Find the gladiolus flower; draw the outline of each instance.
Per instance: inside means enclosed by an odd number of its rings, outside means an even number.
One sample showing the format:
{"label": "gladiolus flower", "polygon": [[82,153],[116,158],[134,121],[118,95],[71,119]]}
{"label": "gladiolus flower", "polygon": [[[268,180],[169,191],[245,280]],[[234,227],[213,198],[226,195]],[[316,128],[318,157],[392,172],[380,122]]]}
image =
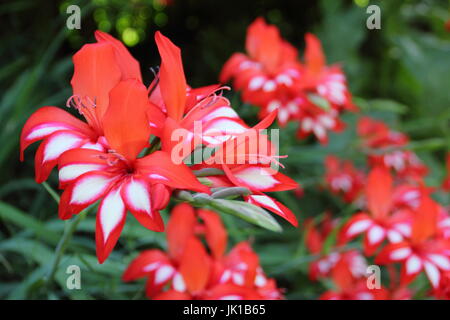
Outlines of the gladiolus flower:
{"label": "gladiolus flower", "polygon": [[[146,287],[147,297],[155,299],[208,299],[221,300],[274,299],[278,299],[282,297],[273,280],[266,277],[259,265],[258,257],[246,242],[238,244],[228,255],[224,255],[227,241],[227,234],[218,215],[212,211],[200,209],[196,212],[189,204],[179,204],[173,210],[167,227],[168,253],[153,249],[142,252],[137,258],[133,260],[123,275],[123,281],[131,281],[143,277],[148,277]],[[199,240],[199,235],[204,235],[209,248],[210,255]],[[197,220],[201,218],[202,224]]]}
{"label": "gladiolus flower", "polygon": [[386,238],[391,242],[395,243],[402,241],[405,237],[409,236],[411,231],[410,226],[410,211],[406,210],[394,210],[392,203],[393,184],[392,178],[385,168],[379,167],[375,167],[370,173],[367,180],[366,197],[367,206],[369,213],[361,212],[352,217],[345,225],[340,233],[339,240],[340,244],[344,244],[351,239],[363,233],[365,234],[364,243],[364,251],[366,255],[372,255]]}
{"label": "gladiolus flower", "polygon": [[450,242],[439,233],[439,206],[432,200],[428,194],[424,191],[421,196],[421,201],[419,207],[415,210],[411,236],[401,242],[390,244],[383,248],[376,258],[376,263],[381,264],[390,264],[398,262],[402,264],[401,283],[406,285],[412,281],[420,272],[424,270],[434,290],[439,287],[443,273],[450,271]]}
{"label": "gladiolus flower", "polygon": [[103,117],[108,109],[111,90],[118,85],[120,81],[131,79],[142,81],[138,62],[133,58],[121,42],[98,30],[95,35],[98,43],[86,44],[73,56],[74,68],[74,74],[71,81],[74,95],[68,100],[68,106],[74,106],[87,122],[80,121],[67,112],[56,107],[50,106],[43,107],[32,114],[23,127],[20,140],[21,160],[23,160],[23,151],[31,144],[40,140],[44,140],[36,152],[35,161],[36,182],[40,183],[46,180],[53,167],[57,165],[58,159],[65,151],[76,148],[95,149],[103,152],[110,148],[104,136]]}

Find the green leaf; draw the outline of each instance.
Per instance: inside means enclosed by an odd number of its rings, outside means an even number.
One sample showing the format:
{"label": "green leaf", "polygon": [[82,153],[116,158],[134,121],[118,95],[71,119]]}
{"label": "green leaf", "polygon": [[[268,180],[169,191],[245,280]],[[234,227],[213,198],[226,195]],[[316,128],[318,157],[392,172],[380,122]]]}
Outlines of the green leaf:
{"label": "green leaf", "polygon": [[331,108],[330,103],[326,99],[319,95],[310,93],[306,95],[308,95],[308,99],[314,104],[322,109],[326,111],[329,111]]}
{"label": "green leaf", "polygon": [[12,206],[6,203],[0,201],[0,218],[11,222],[24,229],[33,231],[37,236],[52,244],[57,243],[60,236],[57,234],[49,230],[40,222],[31,216]]}
{"label": "green leaf", "polygon": [[402,104],[392,100],[384,99],[372,99],[374,100],[369,100],[369,103],[372,109],[376,110],[385,111],[401,114],[405,114],[408,110],[408,107]]}
{"label": "green leaf", "polygon": [[259,226],[272,231],[278,232],[283,231],[281,227],[278,223],[268,212],[263,209],[252,204],[247,203],[242,201],[232,200],[218,199],[214,199],[208,204],[211,208],[219,211],[220,212],[231,214],[236,216],[248,222]]}

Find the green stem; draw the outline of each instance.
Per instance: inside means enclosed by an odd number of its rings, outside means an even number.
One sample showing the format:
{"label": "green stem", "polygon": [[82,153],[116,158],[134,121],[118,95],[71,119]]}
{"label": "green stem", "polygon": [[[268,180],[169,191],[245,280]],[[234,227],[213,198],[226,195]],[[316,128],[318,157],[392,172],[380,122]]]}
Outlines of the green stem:
{"label": "green stem", "polygon": [[66,226],[65,231],[56,248],[55,251],[54,259],[52,263],[51,268],[46,279],[46,283],[50,283],[53,280],[61,259],[63,256],[66,249],[69,244],[78,225],[86,216],[88,210],[84,210],[76,216],[76,218],[69,222]]}

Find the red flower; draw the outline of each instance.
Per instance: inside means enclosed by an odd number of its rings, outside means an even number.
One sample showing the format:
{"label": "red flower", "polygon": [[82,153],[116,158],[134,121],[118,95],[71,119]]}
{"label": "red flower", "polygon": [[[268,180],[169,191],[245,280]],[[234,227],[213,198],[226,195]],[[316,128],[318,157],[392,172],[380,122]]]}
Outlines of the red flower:
{"label": "red flower", "polygon": [[40,183],[46,180],[52,169],[56,165],[61,154],[65,151],[76,148],[94,149],[101,151],[105,151],[110,147],[104,137],[103,118],[108,109],[111,90],[122,81],[129,79],[134,79],[141,82],[141,76],[138,63],[129,53],[122,43],[105,33],[98,31],[94,34],[98,42],[84,45],[73,57],[74,67],[74,74],[71,82],[73,89],[73,95],[68,102],[68,106],[74,106],[85,119],[87,123],[79,120],[68,113],[56,107],[50,106],[43,107],[32,114],[23,127],[20,140],[21,160],[23,160],[23,151],[31,144],[39,140],[44,140],[38,149],[35,158],[36,181]]}
{"label": "red flower", "polygon": [[345,125],[339,118],[339,114],[337,110],[333,108],[326,110],[312,103],[310,99],[304,98],[300,110],[301,110],[296,118],[299,122],[299,125],[297,133],[298,138],[303,139],[312,134],[318,139],[321,144],[328,144],[328,131],[332,131],[337,133],[342,131],[345,129]]}
{"label": "red flower", "polygon": [[410,235],[410,217],[411,215],[409,210],[394,210],[392,197],[393,191],[393,183],[390,175],[387,170],[381,167],[375,167],[370,173],[367,180],[366,197],[368,212],[361,212],[352,217],[345,225],[341,231],[339,237],[340,244],[344,244],[351,239],[363,233],[365,234],[364,243],[364,251],[366,255],[372,255],[386,238],[393,243],[399,242]]}
{"label": "red flower", "polygon": [[[130,281],[143,277],[148,277],[146,287],[147,297],[157,299],[277,299],[282,297],[273,280],[267,279],[259,265],[258,258],[247,243],[238,244],[228,255],[224,256],[227,240],[227,234],[218,215],[211,211],[199,209],[196,214],[194,210],[189,204],[180,204],[173,209],[167,228],[168,254],[158,250],[148,250],[143,252],[132,262],[123,275],[123,281]],[[204,235],[211,253],[209,255],[199,239],[199,235]],[[202,223],[198,222],[197,217],[201,219]]]}
{"label": "red flower", "polygon": [[388,291],[384,287],[369,289],[366,277],[362,274],[355,274],[349,264],[348,260],[340,259],[333,268],[331,276],[336,288],[335,290],[330,290],[322,294],[319,299],[324,300],[383,300],[387,299],[389,295]]}
{"label": "red flower", "polygon": [[408,238],[401,242],[388,245],[380,252],[376,258],[376,263],[383,264],[389,264],[397,262],[402,263],[402,267],[401,284],[409,284],[422,270],[424,270],[433,288],[438,288],[444,272],[450,271],[450,243],[439,231],[439,223],[438,225],[440,210],[438,204],[432,200],[426,191],[422,191],[420,205],[415,211],[411,237]]}
{"label": "red flower", "polygon": [[321,278],[327,277],[331,275],[336,265],[343,260],[351,271],[354,277],[360,277],[365,273],[366,267],[366,263],[364,257],[356,250],[344,250],[341,248],[333,247],[328,255],[323,253],[325,241],[338,224],[338,220],[336,219],[332,220],[330,214],[326,212],[319,226],[314,226],[313,221],[309,219],[305,221],[305,238],[306,246],[311,253],[318,256],[318,258],[309,264],[309,276],[310,280],[315,281]]}
{"label": "red flower", "polygon": [[[193,89],[187,86],[182,63],[180,49],[160,33],[156,31],[155,38],[162,61],[157,84],[152,84],[149,89],[151,92],[150,101],[167,116],[161,131],[162,149],[170,153],[176,145],[179,148],[184,144],[189,144],[188,148],[184,149],[180,155],[180,160],[188,156],[195,147],[202,143],[206,145],[214,145],[222,143],[230,135],[244,132],[248,127],[239,117],[231,107],[229,101],[225,98],[214,93],[221,88],[216,85]],[[173,134],[176,129],[181,131],[182,145],[179,140],[174,140]],[[196,133],[196,126],[201,126],[200,131]]]}
{"label": "red flower", "polygon": [[297,60],[297,50],[280,37],[279,31],[275,26],[266,24],[262,18],[257,18],[249,27],[247,31],[246,47],[247,55],[240,53],[235,53],[225,64],[220,75],[220,80],[223,84],[232,78],[234,79],[234,87],[238,90],[242,90],[244,101],[260,106],[265,104],[277,97],[277,92],[293,86],[300,76],[300,65]]}
{"label": "red flower", "polygon": [[338,66],[325,66],[325,60],[319,40],[313,34],[306,34],[305,66],[301,64],[297,56],[297,51],[280,36],[278,29],[274,26],[266,24],[262,18],[259,18],[248,27],[246,44],[248,56],[237,52],[226,62],[221,73],[220,82],[226,82],[233,78],[235,89],[242,91],[242,98],[244,102],[253,104],[261,108],[259,115],[260,119],[278,109],[278,121],[281,126],[292,120],[299,122],[298,138],[303,138],[313,133],[321,143],[327,143],[327,130],[338,132],[344,128],[344,124],[339,120],[339,113],[344,109],[354,111],[358,109],[353,105],[344,75]]}
{"label": "red flower", "polygon": [[277,155],[275,148],[268,139],[267,135],[258,131],[268,126],[273,120],[274,113],[273,113],[251,129],[228,140],[221,145],[219,147],[212,157],[206,160],[204,164],[193,166],[194,170],[198,169],[213,168],[218,169],[223,171],[224,175],[216,175],[204,177],[210,182],[211,187],[226,187],[235,186],[244,187],[251,191],[251,195],[243,197],[247,202],[257,205],[270,211],[282,217],[295,226],[299,225],[295,216],[286,206],[264,193],[269,192],[273,192],[297,189],[298,185],[295,181],[275,169],[272,165],[280,165],[277,159],[281,157]]}
{"label": "red flower", "polygon": [[352,111],[356,111],[357,107],[353,104],[350,92],[347,87],[345,76],[339,66],[326,66],[325,58],[320,41],[314,34],[307,33],[305,37],[306,46],[305,53],[305,70],[300,83],[303,90],[316,93],[327,100],[332,106],[337,108],[337,112],[346,109]]}
{"label": "red flower", "polygon": [[350,161],[340,161],[336,156],[327,156],[325,161],[326,173],[325,178],[328,188],[335,194],[343,196],[344,200],[345,201],[350,203],[354,201],[360,196],[363,189],[365,179],[364,174],[356,169]]}
{"label": "red flower", "polygon": [[402,149],[408,144],[409,139],[405,134],[391,130],[387,125],[382,122],[367,117],[363,117],[359,120],[357,130],[359,135],[363,140],[363,146],[369,149],[369,162],[371,166],[382,166],[394,170],[400,178],[418,180],[427,174],[428,169],[412,151]]}
{"label": "red flower", "polygon": [[119,83],[111,92],[109,107],[103,118],[104,135],[110,146],[109,152],[83,149],[72,149],[62,154],[59,159],[59,172],[60,182],[65,189],[59,205],[59,216],[63,219],[67,219],[98,200],[102,199],[98,210],[96,236],[98,258],[100,263],[106,259],[116,243],[125,222],[125,214],[128,209],[138,219],[140,223],[151,230],[162,231],[164,227],[158,211],[167,205],[169,189],[174,188],[189,189],[208,193],[208,188],[199,183],[187,166],[174,164],[169,154],[162,151],[157,151],[141,158],[137,156],[148,144],[150,129],[146,115],[148,110],[147,90],[142,84],[134,80],[128,80]]}

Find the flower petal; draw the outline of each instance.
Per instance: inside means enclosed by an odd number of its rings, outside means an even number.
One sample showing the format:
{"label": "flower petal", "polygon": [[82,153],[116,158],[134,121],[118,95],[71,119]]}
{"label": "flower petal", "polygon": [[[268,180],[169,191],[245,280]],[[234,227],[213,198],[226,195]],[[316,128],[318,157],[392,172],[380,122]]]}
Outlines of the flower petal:
{"label": "flower petal", "polygon": [[147,112],[149,105],[146,88],[143,84],[135,80],[126,80],[121,82],[111,90],[110,97],[110,105],[103,118],[103,124],[105,136],[111,147],[115,151],[130,160],[134,160],[143,148],[147,146],[150,135],[150,127],[147,118]]}
{"label": "flower petal", "polygon": [[305,36],[306,47],[305,52],[305,62],[307,66],[308,70],[310,70],[313,74],[317,74],[321,72],[325,63],[325,59],[320,41],[316,36],[308,32]]}
{"label": "flower petal", "polygon": [[120,193],[120,187],[116,187],[111,189],[101,202],[97,213],[96,234],[96,246],[97,256],[99,263],[103,263],[109,255],[114,247],[119,237],[125,222],[126,212],[126,208]]}
{"label": "flower petal", "polygon": [[127,268],[122,276],[122,280],[126,282],[135,280],[139,278],[145,277],[148,273],[153,272],[161,265],[166,264],[170,264],[170,261],[166,254],[159,250],[154,249],[150,250],[146,250],[140,253],[139,256],[134,259]]}
{"label": "flower petal", "polygon": [[186,102],[186,92],[187,86],[182,63],[180,49],[171,42],[168,38],[163,36],[159,31],[155,33],[155,40],[161,57],[160,76],[160,87],[162,96],[167,109],[168,116],[177,121],[181,120],[182,116],[183,116]]}
{"label": "flower petal", "polygon": [[108,42],[86,44],[73,56],[74,72],[71,82],[74,95],[84,99],[88,98],[90,101],[95,102],[95,111],[97,120],[101,120],[108,107],[109,101],[109,92],[119,81],[121,77],[121,72],[115,56],[114,46]]}
{"label": "flower petal", "polygon": [[179,271],[183,277],[187,288],[190,293],[195,294],[201,292],[206,286],[210,273],[210,267],[211,261],[205,249],[200,241],[196,237],[192,237],[187,240],[182,257],[180,262]]}
{"label": "flower petal", "polygon": [[190,205],[186,203],[181,203],[174,207],[171,213],[171,217],[167,226],[167,239],[169,251],[170,256],[176,261],[180,260],[184,252],[185,247],[188,239],[194,235],[194,229],[196,222],[194,208]]}
{"label": "flower petal", "polygon": [[115,176],[101,171],[92,171],[94,172],[89,172],[82,175],[66,188],[61,197],[59,207],[59,217],[62,219],[67,219],[73,214],[77,214],[82,210],[95,202],[107,193],[110,187],[116,178]]}
{"label": "flower petal", "polygon": [[266,195],[262,194],[249,195],[251,196],[246,197],[246,201],[252,204],[258,205],[282,217],[292,224],[293,226],[298,227],[298,222],[296,216],[285,206],[281,203],[274,199]]}
{"label": "flower petal", "polygon": [[370,210],[371,214],[376,218],[382,218],[386,216],[389,212],[391,206],[392,192],[392,178],[388,171],[384,168],[380,167],[375,167],[370,173],[368,177],[366,193],[367,195],[367,205]]}
{"label": "flower petal", "polygon": [[59,108],[51,106],[45,106],[34,112],[28,119],[22,128],[20,142],[20,158],[23,162],[23,152],[28,146],[34,142],[45,138],[57,131],[66,130],[70,130],[77,131],[87,136],[91,135],[92,131],[87,124],[74,117],[67,112]]}
{"label": "flower petal", "polygon": [[210,210],[202,209],[198,209],[198,215],[203,221],[205,225],[205,235],[207,243],[209,248],[212,252],[214,257],[217,259],[221,258],[223,256],[226,249],[227,241],[227,233],[223,224],[218,214]]}
{"label": "flower petal", "polygon": [[137,171],[141,174],[146,176],[152,183],[160,183],[169,186],[173,188],[190,190],[208,193],[210,193],[208,188],[200,183],[189,168],[184,164],[179,164],[177,165],[173,163],[169,154],[163,151],[157,151],[147,156],[136,160],[136,165]]}
{"label": "flower petal", "polygon": [[38,183],[45,181],[48,177],[52,169],[57,163],[59,158],[65,151],[80,147],[86,138],[84,135],[75,131],[66,131],[57,131],[45,139],[45,140],[39,147],[35,156],[35,178]]}
{"label": "flower petal", "polygon": [[128,209],[143,226],[151,230],[160,232],[164,230],[164,224],[158,211],[153,211],[151,201],[151,190],[148,181],[145,179],[134,176],[130,178],[123,184],[122,191],[122,197]]}
{"label": "flower petal", "polygon": [[111,44],[114,48],[115,53],[118,65],[122,73],[122,80],[131,79],[135,79],[142,83],[140,67],[138,61],[132,57],[132,56],[126,48],[121,42],[110,35],[104,32],[97,30],[95,33],[95,37],[98,42],[101,43],[103,42]]}

